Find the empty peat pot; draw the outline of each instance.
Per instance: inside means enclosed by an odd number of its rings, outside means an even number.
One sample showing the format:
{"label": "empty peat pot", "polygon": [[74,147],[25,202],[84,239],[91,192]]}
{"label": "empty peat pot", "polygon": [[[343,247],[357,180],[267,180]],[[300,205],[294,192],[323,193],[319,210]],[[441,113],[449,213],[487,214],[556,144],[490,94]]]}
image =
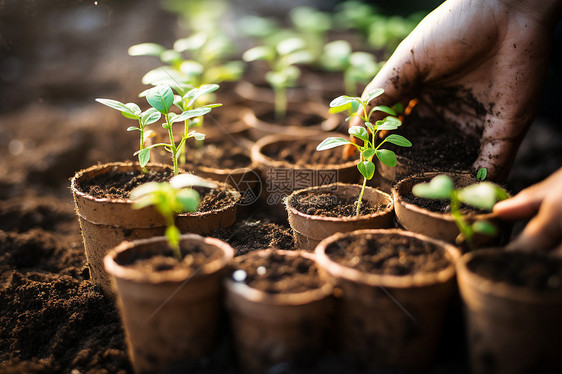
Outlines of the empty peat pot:
{"label": "empty peat pot", "polygon": [[227,308],[230,316],[238,358],[242,371],[246,373],[261,373],[280,362],[298,366],[309,361],[314,362],[326,347],[332,307],[332,284],[325,275],[318,271],[313,254],[300,251],[285,251],[274,249],[269,249],[249,253],[236,258],[225,279]]}
{"label": "empty peat pot", "polygon": [[[136,163],[115,162],[97,165],[77,172],[71,181],[71,188],[74,198],[75,210],[79,220],[87,261],[90,268],[91,278],[94,283],[100,285],[106,293],[111,294],[109,278],[103,267],[103,258],[110,249],[116,246],[124,240],[132,240],[164,235],[166,224],[164,218],[152,207],[147,207],[140,209],[133,209],[133,202],[126,197],[116,198],[96,197],[87,192],[90,185],[96,185],[112,172],[126,182],[142,174],[140,166]],[[176,224],[182,233],[206,234],[221,227],[229,227],[236,219],[237,202],[241,199],[239,192],[224,184],[218,184],[231,198],[231,203],[216,210],[202,211],[181,214],[176,217]],[[148,164],[147,168],[152,172],[159,173],[167,172],[171,179],[172,174],[170,166],[159,164]],[[105,185],[98,185],[103,189]]]}
{"label": "empty peat pot", "polygon": [[460,292],[465,308],[465,316],[468,332],[468,343],[471,368],[474,373],[562,373],[562,259],[538,253],[506,251],[502,249],[481,249],[464,255],[457,261],[458,283]]}
{"label": "empty peat pot", "polygon": [[181,237],[180,245],[183,257],[181,262],[174,258],[165,237],[157,237],[122,243],[107,254],[104,259],[105,268],[112,277],[116,289],[118,304],[125,330],[129,355],[136,373],[156,373],[183,372],[212,349],[217,333],[222,291],[222,272],[226,265],[233,257],[234,251],[228,244],[218,239],[206,238],[193,234],[186,234]]}
{"label": "empty peat pot", "polygon": [[[468,173],[449,173],[427,172],[408,177],[397,183],[392,190],[395,212],[398,224],[406,230],[426,235],[433,238],[445,241],[452,244],[456,243],[460,232],[450,212],[435,211],[412,201],[426,201],[439,203],[438,200],[415,198],[412,192],[413,186],[419,183],[426,183],[438,175],[445,174],[450,176],[453,180],[456,188],[476,183],[475,177]],[[497,230],[497,235],[486,235],[475,233],[473,239],[474,244],[477,248],[505,242],[509,236],[511,227],[507,222],[500,219],[492,213],[475,211],[463,215],[469,224],[479,220],[485,220],[493,224]]]}
{"label": "empty peat pot", "polygon": [[[372,212],[356,216],[354,206],[349,216],[338,216],[309,214],[301,209],[308,207],[312,211],[320,208],[326,211],[334,211],[337,205],[351,202],[356,203],[362,187],[354,184],[335,183],[326,185],[306,188],[293,192],[286,200],[286,207],[291,227],[294,233],[298,249],[313,250],[321,240],[338,232],[348,232],[361,229],[370,229],[391,228],[394,224],[394,215],[392,198],[387,194],[375,188],[366,187],[361,203],[364,208],[370,207]],[[322,197],[322,201],[315,198]],[[306,204],[302,199],[307,199]]]}
{"label": "empty peat pot", "polygon": [[356,360],[370,367],[406,370],[410,372],[424,372],[432,364],[440,338],[445,317],[451,303],[457,293],[454,262],[460,253],[454,246],[422,235],[395,229],[383,230],[360,230],[348,233],[339,233],[322,240],[315,250],[318,264],[336,280],[336,286],[342,290],[342,294],[336,301],[338,337],[342,345],[341,349]]}

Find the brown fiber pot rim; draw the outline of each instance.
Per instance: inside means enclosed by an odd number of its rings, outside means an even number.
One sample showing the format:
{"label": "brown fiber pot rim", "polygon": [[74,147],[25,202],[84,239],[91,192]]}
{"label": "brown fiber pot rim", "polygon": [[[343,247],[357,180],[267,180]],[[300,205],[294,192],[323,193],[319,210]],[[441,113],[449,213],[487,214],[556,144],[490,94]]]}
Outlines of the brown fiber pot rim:
{"label": "brown fiber pot rim", "polygon": [[[405,178],[398,182],[392,189],[392,194],[395,205],[400,205],[410,211],[437,219],[455,224],[454,219],[450,213],[440,213],[432,211],[404,201],[402,197],[405,191],[402,190],[407,183],[425,182],[425,181],[441,174],[471,177],[470,173],[437,172],[424,172],[424,173],[413,175]],[[497,216],[491,212],[490,213],[469,215],[466,217],[472,220],[490,220],[497,219]]]}
{"label": "brown fiber pot rim", "polygon": [[[79,171],[71,178],[71,188],[72,192],[81,198],[88,201],[102,203],[107,202],[112,204],[124,206],[132,204],[132,200],[121,198],[94,198],[93,196],[89,195],[78,188],[78,183],[82,178],[86,178],[100,174],[111,168],[119,168],[123,169],[130,168],[140,169],[138,162],[112,162],[110,163],[99,164]],[[212,182],[227,188],[228,192],[235,197],[235,201],[230,205],[226,206],[219,210],[206,211],[202,212],[184,213],[177,214],[180,216],[204,216],[213,214],[230,209],[240,201],[241,197],[240,193],[230,186],[220,182],[212,181]],[[169,165],[153,163],[149,163],[146,167],[171,168]]]}
{"label": "brown fiber pot rim", "polygon": [[[295,165],[283,160],[276,160],[265,155],[262,150],[269,145],[282,142],[295,142],[295,137],[294,136],[282,134],[272,134],[274,135],[269,135],[257,141],[251,148],[251,158],[255,163],[275,168],[289,168],[297,170],[321,169],[340,170],[351,168],[357,164],[357,160],[352,160],[337,164],[309,164]],[[313,136],[307,136],[308,139],[314,140],[320,142],[326,138],[332,136],[342,137],[342,134],[336,133],[325,133],[321,134],[316,134]]]}
{"label": "brown fiber pot rim", "polygon": [[291,214],[300,216],[312,220],[330,222],[359,222],[372,220],[373,218],[391,213],[394,209],[392,197],[388,194],[375,188],[367,186],[364,191],[371,191],[382,196],[387,201],[385,209],[370,214],[358,216],[346,217],[334,217],[311,215],[304,213],[298,210],[293,206],[291,204],[292,199],[297,195],[309,192],[320,192],[327,189],[329,193],[331,188],[337,186],[346,189],[356,189],[360,191],[361,187],[360,185],[340,183],[333,183],[326,185],[309,187],[295,191],[286,198],[286,209]]}
{"label": "brown fiber pot rim", "polygon": [[211,274],[216,272],[223,268],[230,262],[234,255],[234,249],[224,241],[215,238],[205,237],[195,234],[185,234],[181,236],[181,241],[193,241],[216,248],[222,252],[222,256],[196,269],[181,268],[149,273],[136,270],[119,264],[116,259],[126,251],[134,251],[137,246],[161,244],[167,248],[167,237],[161,236],[131,241],[124,241],[107,253],[104,259],[105,268],[108,273],[114,275],[116,278],[131,281],[137,283],[148,283],[152,284],[173,283],[182,282],[191,279],[195,280],[205,275]]}
{"label": "brown fiber pot rim", "polygon": [[[459,284],[464,283],[468,286],[479,291],[480,293],[492,295],[496,297],[523,303],[545,305],[562,306],[562,293],[542,290],[536,290],[526,287],[511,285],[504,282],[498,282],[487,278],[475,273],[468,268],[469,262],[478,257],[495,257],[504,255],[525,256],[543,256],[543,254],[532,253],[521,251],[507,251],[503,249],[495,248],[485,248],[469,252],[461,256],[456,264]],[[553,258],[557,261],[562,261],[560,258]]]}
{"label": "brown fiber pot rim", "polygon": [[[249,286],[243,282],[237,282],[231,279],[230,274],[224,281],[226,289],[232,294],[252,302],[268,305],[289,306],[302,305],[321,300],[332,294],[333,289],[333,285],[329,278],[323,276],[325,282],[318,288],[296,293],[289,293],[273,294],[265,292]],[[243,259],[252,256],[268,256],[274,252],[289,257],[293,257],[302,256],[316,263],[316,257],[313,253],[309,253],[299,250],[293,251],[271,248],[252,252],[239,257],[243,262]]]}
{"label": "brown fiber pot rim", "polygon": [[[433,239],[423,235],[398,229],[366,229],[345,233],[337,233],[321,241],[315,249],[316,259],[320,266],[333,276],[347,280],[356,283],[363,284],[374,287],[382,287],[395,289],[420,288],[446,282],[452,279],[455,275],[455,262],[459,255],[458,249],[451,245],[442,241]],[[445,250],[446,254],[449,258],[450,262],[449,266],[437,272],[429,273],[419,273],[401,276],[369,273],[364,272],[338,263],[330,258],[325,252],[327,246],[345,237],[353,236],[357,237],[368,234],[381,235],[396,234],[414,238],[432,243]]]}

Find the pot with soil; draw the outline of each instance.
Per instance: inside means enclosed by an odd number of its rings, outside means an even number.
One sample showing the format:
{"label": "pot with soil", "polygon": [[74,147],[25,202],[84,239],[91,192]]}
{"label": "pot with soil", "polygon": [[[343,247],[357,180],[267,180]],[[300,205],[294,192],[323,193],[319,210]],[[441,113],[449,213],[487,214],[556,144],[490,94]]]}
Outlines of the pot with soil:
{"label": "pot with soil", "polygon": [[222,271],[233,256],[233,249],[222,241],[193,234],[181,236],[180,247],[183,258],[180,262],[174,257],[165,237],[157,237],[122,243],[107,254],[104,260],[105,268],[112,277],[117,292],[118,304],[125,329],[129,354],[136,373],[155,372],[183,372],[212,349],[217,333],[221,300],[221,288]]}
{"label": "pot with soil", "polygon": [[360,216],[356,215],[357,198],[361,190],[361,186],[349,184],[337,183],[326,185],[306,188],[293,192],[286,200],[286,207],[289,218],[289,222],[294,233],[298,247],[307,250],[313,250],[321,240],[338,232],[348,232],[361,229],[373,229],[390,228],[394,226],[394,215],[392,198],[387,194],[374,188],[366,187],[363,196]]}
{"label": "pot with soil", "polygon": [[332,149],[322,152],[316,152],[316,147],[323,140],[332,134],[326,134],[318,134],[297,139],[289,135],[272,135],[261,139],[255,143],[251,150],[251,156],[261,175],[262,185],[262,197],[266,202],[275,216],[286,218],[286,212],[283,203],[283,199],[294,191],[299,189],[338,182],[347,183],[356,183],[360,176],[356,166],[356,158],[343,159],[342,150]]}
{"label": "pot with soil", "polygon": [[[74,197],[75,209],[80,225],[86,256],[90,269],[92,281],[102,287],[107,294],[111,292],[108,275],[103,268],[103,258],[108,250],[116,246],[123,240],[131,240],[163,235],[166,227],[164,218],[151,206],[138,210],[133,209],[129,195],[134,188],[142,184],[153,181],[168,181],[173,175],[172,166],[157,164],[148,164],[149,173],[143,173],[138,163],[127,163],[117,162],[98,165],[77,172],[71,181],[71,189]],[[217,189],[197,189],[201,196],[201,203],[197,212],[180,214],[176,219],[176,224],[182,233],[190,232],[200,234],[208,233],[220,227],[230,226],[236,220],[236,208],[241,195],[230,186],[220,183]]]}
{"label": "pot with soil", "polygon": [[480,146],[480,141],[478,137],[462,132],[452,125],[421,118],[413,113],[406,117],[402,125],[395,133],[406,137],[413,143],[411,148],[399,148],[393,145],[387,145],[387,148],[397,152],[397,167],[388,167],[376,158],[376,176],[374,180],[375,185],[388,193],[396,183],[409,176],[422,172],[468,172],[477,158]]}
{"label": "pot with soil", "polygon": [[468,345],[472,372],[479,373],[562,373],[562,356],[559,351],[562,344],[562,260],[545,254],[521,252],[508,252],[501,249],[482,249],[463,255],[457,263],[458,281],[460,291],[465,307],[465,316],[468,332]]}
{"label": "pot with soil", "polygon": [[332,284],[319,271],[312,254],[296,251],[286,251],[270,249],[250,253],[243,256],[237,257],[225,281],[226,291],[226,301],[230,316],[240,365],[244,372],[259,373],[276,364],[283,362],[299,366],[313,361],[324,350],[330,319]]}
{"label": "pot with soil", "polygon": [[336,284],[343,292],[336,305],[339,339],[345,352],[362,363],[379,368],[399,369],[416,372],[425,370],[432,363],[439,340],[446,312],[456,292],[454,260],[458,257],[458,250],[451,245],[417,234],[394,229],[386,230],[361,230],[348,233],[339,233],[325,239],[316,247],[317,263],[336,279]]}
{"label": "pot with soil", "polygon": [[243,120],[249,128],[249,134],[250,138],[256,141],[268,135],[281,134],[293,137],[293,139],[314,136],[321,134],[327,131],[334,131],[340,123],[340,117],[329,113],[328,108],[320,103],[303,101],[290,106],[286,113],[284,118],[280,120],[276,119],[273,105],[263,105],[255,107],[254,110],[245,112]]}
{"label": "pot with soil", "polygon": [[[422,198],[415,196],[412,192],[413,186],[419,183],[426,183],[442,173],[429,172],[408,177],[396,184],[392,190],[395,211],[398,224],[405,229],[414,232],[421,233],[430,237],[450,243],[464,245],[458,239],[460,232],[451,213],[451,205],[449,201]],[[503,242],[508,239],[510,231],[508,223],[499,219],[492,213],[477,209],[464,204],[460,206],[465,221],[469,224],[478,221],[487,221],[496,227],[497,233],[493,235],[487,235],[475,233],[472,241],[475,248]],[[466,173],[446,173],[453,181],[455,186],[464,187],[476,183],[477,179],[473,175]]]}

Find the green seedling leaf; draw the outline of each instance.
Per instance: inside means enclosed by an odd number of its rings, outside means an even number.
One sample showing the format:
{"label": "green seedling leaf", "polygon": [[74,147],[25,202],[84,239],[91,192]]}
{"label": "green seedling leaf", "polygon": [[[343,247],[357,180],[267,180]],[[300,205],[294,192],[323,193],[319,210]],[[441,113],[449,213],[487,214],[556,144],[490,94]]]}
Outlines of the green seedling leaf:
{"label": "green seedling leaf", "polygon": [[375,98],[383,94],[385,89],[379,88],[374,91],[369,93],[364,100],[367,104],[368,103]]}
{"label": "green seedling leaf", "polygon": [[159,85],[147,91],[146,99],[151,106],[163,114],[168,114],[170,109],[173,104],[174,99],[174,95],[172,90],[169,86],[165,85]]}
{"label": "green seedling leaf", "polygon": [[139,130],[140,132],[140,128],[133,126],[131,126],[127,128],[127,131],[132,131]]}
{"label": "green seedling leaf", "polygon": [[363,158],[367,160],[371,160],[374,155],[376,154],[376,150],[372,148],[366,148],[362,153]]}
{"label": "green seedling leaf", "polygon": [[141,123],[145,126],[152,124],[158,121],[161,117],[161,113],[157,110],[154,108],[150,108],[141,114]]}
{"label": "green seedling leaf", "polygon": [[275,53],[273,49],[267,46],[257,46],[246,51],[242,56],[244,61],[249,62],[259,60],[263,60],[270,61],[275,58]]}
{"label": "green seedling leaf", "polygon": [[332,108],[341,107],[352,102],[357,101],[357,98],[348,96],[346,95],[342,95],[332,100],[329,105],[331,109]]}
{"label": "green seedling leaf", "polygon": [[364,122],[365,126],[369,129],[371,133],[374,133],[375,131],[375,129],[372,123],[370,122]]}
{"label": "green seedling leaf", "polygon": [[[186,84],[180,82],[185,82],[187,78],[185,75],[169,66],[161,66],[152,70],[151,70],[144,75],[141,81],[143,84],[155,86],[161,84],[165,84],[175,89],[180,86],[185,86]],[[142,97],[141,95],[138,96]]]}
{"label": "green seedling leaf", "polygon": [[160,183],[156,182],[149,182],[137,187],[131,191],[130,198],[132,200],[137,200],[142,197],[147,195],[151,195],[154,192],[158,191],[160,188]]}
{"label": "green seedling leaf", "polygon": [[201,141],[205,140],[206,135],[202,133],[194,132],[193,131],[192,135],[196,140]]}
{"label": "green seedling leaf", "polygon": [[175,41],[173,46],[174,50],[178,52],[182,52],[201,49],[207,42],[208,39],[205,33],[196,33],[186,38],[182,38]]}
{"label": "green seedling leaf", "polygon": [[385,139],[386,141],[399,146],[406,147],[410,147],[413,145],[412,144],[409,140],[404,137],[400,135],[394,134],[389,134]]}
{"label": "green seedling leaf", "polygon": [[376,155],[379,160],[384,164],[387,166],[391,167],[395,167],[397,165],[397,161],[395,153],[392,151],[384,149],[380,149],[376,151]]}
{"label": "green seedling leaf", "polygon": [[188,77],[188,79],[199,76],[204,72],[204,68],[203,65],[198,62],[191,60],[186,60],[188,61],[183,61],[180,66],[180,71]]}
{"label": "green seedling leaf", "polygon": [[507,193],[493,183],[484,181],[479,183],[468,186],[460,190],[458,194],[459,200],[467,204],[476,208],[491,211],[496,202],[501,199],[504,195],[507,196]]}
{"label": "green seedling leaf", "polygon": [[176,51],[174,50],[165,50],[160,56],[161,60],[165,63],[171,65],[178,63],[182,61],[182,55]]}
{"label": "green seedling leaf", "polygon": [[496,235],[497,233],[497,228],[491,223],[485,220],[480,220],[480,221],[473,222],[472,227],[474,231],[475,232],[487,235]]}
{"label": "green seedling leaf", "polygon": [[97,98],[94,100],[113,109],[120,111],[125,116],[124,112],[125,113],[130,116],[134,116],[135,114],[127,105],[120,102],[116,100],[99,98]]}
{"label": "green seedling leaf", "polygon": [[214,183],[202,178],[195,175],[186,173],[187,174],[180,174],[170,179],[170,185],[176,189],[180,189],[187,188],[196,187],[217,188],[217,184]]}
{"label": "green seedling leaf", "polygon": [[376,122],[378,131],[379,130],[395,130],[399,127],[400,127],[402,123],[398,118],[389,116],[382,120]]}
{"label": "green seedling leaf", "polygon": [[277,45],[277,52],[281,55],[288,55],[304,48],[305,48],[306,44],[305,43],[302,39],[297,37],[292,37],[294,38],[289,38],[282,41]]}
{"label": "green seedling leaf", "polygon": [[478,181],[482,181],[486,179],[487,173],[487,169],[485,168],[481,168],[477,171],[477,175],[476,177]]}
{"label": "green seedling leaf", "polygon": [[351,144],[352,143],[348,140],[344,138],[338,137],[330,137],[325,139],[318,145],[316,149],[317,151],[321,151],[333,148],[347,144]]}
{"label": "green seedling leaf", "polygon": [[141,150],[140,150],[138,154],[139,163],[141,167],[145,167],[148,163],[150,160],[150,148],[146,148]]}
{"label": "green seedling leaf", "polygon": [[375,106],[370,112],[379,111],[386,113],[390,115],[395,116],[397,115],[396,112],[389,107],[387,106]]}
{"label": "green seedling leaf", "polygon": [[178,115],[173,118],[170,119],[172,123],[181,122],[192,118],[201,116],[206,114],[210,112],[212,108],[206,107],[200,107],[198,108],[185,111]]}
{"label": "green seedling leaf", "polygon": [[373,176],[375,171],[375,166],[373,162],[371,161],[366,160],[358,163],[357,167],[360,173],[368,180],[372,179]]}
{"label": "green seedling leaf", "polygon": [[166,49],[162,45],[155,43],[142,43],[129,47],[128,52],[129,56],[154,56],[159,57]]}
{"label": "green seedling leaf", "polygon": [[364,127],[360,126],[353,126],[348,129],[348,133],[353,136],[362,140],[365,142],[369,142],[369,135],[367,131]]}
{"label": "green seedling leaf", "polygon": [[416,184],[412,189],[412,193],[416,196],[424,198],[437,199],[449,199],[454,189],[454,185],[452,180],[449,176],[445,175],[438,175],[432,179],[429,183],[424,183]]}
{"label": "green seedling leaf", "polygon": [[198,208],[200,201],[200,197],[196,190],[190,189],[181,189],[177,194],[177,201],[181,206],[181,210],[185,212],[195,212]]}
{"label": "green seedling leaf", "polygon": [[314,56],[308,51],[298,51],[293,53],[292,53],[287,56],[287,63],[291,65],[294,64],[305,64],[313,61],[314,60]]}

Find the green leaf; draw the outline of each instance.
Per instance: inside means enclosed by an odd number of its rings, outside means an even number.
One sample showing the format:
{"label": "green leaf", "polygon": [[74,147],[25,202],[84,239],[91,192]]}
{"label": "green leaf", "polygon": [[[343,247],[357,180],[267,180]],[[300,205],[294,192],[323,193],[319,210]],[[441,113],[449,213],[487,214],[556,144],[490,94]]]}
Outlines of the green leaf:
{"label": "green leaf", "polygon": [[205,137],[206,135],[202,133],[195,132],[192,134],[193,136],[196,140],[201,141],[205,140]]}
{"label": "green leaf", "polygon": [[173,104],[174,99],[174,95],[172,90],[169,86],[165,85],[159,85],[154,87],[147,92],[146,98],[149,104],[154,108],[160,112],[164,114],[169,113],[169,110]]}
{"label": "green leaf", "polygon": [[186,212],[195,212],[199,206],[200,200],[199,194],[195,190],[188,188],[190,189],[183,189],[179,191],[176,196],[179,204],[182,210],[177,213]]}
{"label": "green leaf", "polygon": [[376,150],[372,148],[366,148],[362,153],[363,158],[367,160],[371,160],[372,157],[376,154]]}
{"label": "green leaf", "polygon": [[308,51],[298,51],[287,55],[287,63],[292,65],[295,64],[305,64],[313,61],[314,60],[314,56]]}
{"label": "green leaf", "polygon": [[132,190],[130,195],[130,199],[134,201],[146,195],[150,195],[157,191],[161,190],[161,184],[157,182],[151,182],[140,185]]}
{"label": "green leaf", "polygon": [[386,141],[399,146],[404,147],[410,147],[413,145],[412,144],[409,140],[404,137],[400,135],[394,134],[390,134],[392,135],[388,135],[385,139]]}
{"label": "green leaf", "polygon": [[376,122],[378,131],[379,130],[395,130],[402,125],[402,123],[399,119],[395,117],[388,116],[384,119]]}
{"label": "green leaf", "polygon": [[202,116],[210,112],[212,108],[204,107],[200,107],[198,108],[185,111],[178,115],[174,117],[171,121],[173,123],[180,122],[196,117]]}
{"label": "green leaf", "polygon": [[360,126],[351,126],[348,130],[349,134],[366,142],[370,141],[369,140],[369,136],[368,132],[364,127]]}
{"label": "green leaf", "polygon": [[505,194],[508,195],[503,190],[494,184],[489,182],[484,181],[466,187],[460,190],[458,194],[459,200],[473,207],[491,211],[496,202]]}
{"label": "green leaf", "polygon": [[270,47],[266,46],[257,46],[246,51],[242,56],[243,60],[249,62],[259,60],[263,60],[270,61],[275,58],[275,52]]}
{"label": "green leaf", "polygon": [[331,108],[340,107],[347,104],[352,102],[358,100],[358,98],[352,97],[346,95],[342,95],[332,100],[329,105]]}
{"label": "green leaf", "polygon": [[138,155],[139,163],[141,167],[145,167],[150,160],[150,148],[141,149]]}
{"label": "green leaf", "polygon": [[127,131],[132,131],[139,130],[140,132],[140,128],[133,126],[131,126],[127,128]]}
{"label": "green leaf", "polygon": [[474,222],[472,225],[473,230],[476,232],[487,235],[493,235],[497,234],[497,228],[491,223],[485,220],[481,220]]}
{"label": "green leaf", "polygon": [[395,116],[397,115],[396,112],[389,107],[387,106],[375,106],[371,111],[371,112],[380,111],[386,113],[390,115]]}
{"label": "green leaf", "polygon": [[383,94],[384,93],[384,89],[380,88],[378,88],[373,91],[369,93],[366,97],[364,101],[367,103],[368,103],[375,98]]}
{"label": "green leaf", "polygon": [[340,137],[330,137],[325,139],[318,145],[316,149],[317,151],[321,151],[333,148],[347,144],[351,144],[352,143],[348,140],[344,138]]}
{"label": "green leaf", "polygon": [[416,196],[424,198],[437,199],[450,199],[452,193],[454,189],[454,185],[452,180],[449,176],[445,175],[438,175],[432,179],[429,183],[422,183],[414,185],[412,189],[412,193]]}
{"label": "green leaf", "polygon": [[160,57],[162,61],[163,62],[167,64],[172,65],[174,64],[182,61],[182,56],[181,54],[174,50],[166,50],[161,53]]}
{"label": "green leaf", "polygon": [[161,53],[165,51],[165,49],[162,45],[155,43],[142,43],[129,47],[128,52],[129,56],[154,56],[159,57]]}
{"label": "green leaf", "polygon": [[282,41],[277,45],[277,52],[281,55],[285,56],[295,52],[301,49],[305,48],[306,45],[303,39],[296,37],[292,37],[294,38],[289,38]]}
{"label": "green leaf", "polygon": [[372,132],[370,133],[374,133],[375,131],[375,129],[371,122],[366,122],[364,123],[367,128]]}
{"label": "green leaf", "polygon": [[368,180],[372,179],[373,176],[375,171],[375,166],[373,162],[366,160],[368,161],[363,161],[358,163],[357,167],[360,173]]}
{"label": "green leaf", "polygon": [[170,179],[170,183],[172,187],[179,190],[184,188],[197,186],[201,187],[212,188],[216,188],[217,186],[216,184],[197,176],[193,174],[186,173],[184,174],[180,174]]}
{"label": "green leaf", "polygon": [[487,173],[487,169],[485,168],[481,168],[477,171],[477,175],[476,177],[478,181],[482,181],[486,179]]}
{"label": "green leaf", "polygon": [[161,113],[157,110],[154,108],[150,108],[141,114],[141,123],[145,126],[152,124],[158,121],[161,117]]}
{"label": "green leaf", "polygon": [[123,113],[127,113],[129,115],[134,116],[135,114],[127,105],[120,102],[116,100],[99,98],[97,98],[94,100],[111,108],[119,111]]}
{"label": "green leaf", "polygon": [[395,153],[392,151],[384,149],[380,149],[376,151],[376,155],[379,160],[384,164],[387,166],[391,167],[395,167],[397,165],[397,161]]}

